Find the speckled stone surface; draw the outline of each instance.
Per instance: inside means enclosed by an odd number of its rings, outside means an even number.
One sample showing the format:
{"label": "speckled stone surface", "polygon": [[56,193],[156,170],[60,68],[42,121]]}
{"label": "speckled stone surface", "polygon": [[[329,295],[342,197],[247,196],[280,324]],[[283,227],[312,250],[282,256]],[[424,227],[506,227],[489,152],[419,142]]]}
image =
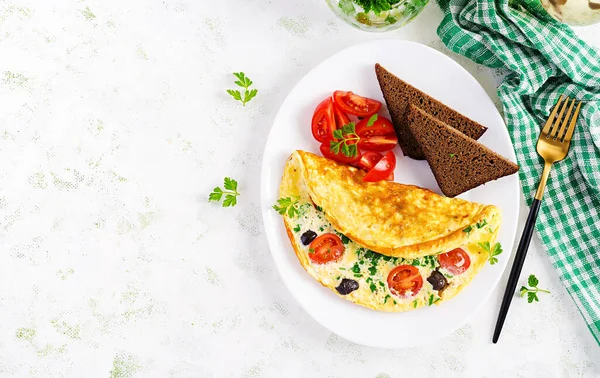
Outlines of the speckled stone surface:
{"label": "speckled stone surface", "polygon": [[[442,15],[433,2],[417,20],[405,29],[385,34],[369,34],[352,29],[337,19],[322,0],[265,0],[29,1],[0,0],[0,377],[375,377],[600,377],[600,351],[535,238],[523,274],[536,273],[542,287],[552,290],[533,305],[516,298],[499,345],[489,343],[502,292],[498,290],[462,328],[432,346],[402,350],[381,350],[354,345],[334,335],[309,318],[283,286],[269,254],[260,215],[259,182],[261,155],[270,125],[285,95],[312,66],[346,46],[378,38],[401,38],[419,41],[447,53],[474,74],[496,101],[493,79],[486,70],[446,51],[434,33]],[[237,178],[241,194],[237,207],[226,209],[207,202],[208,193],[226,176]],[[245,108],[224,93],[233,85],[232,71],[245,71],[260,92]],[[576,30],[589,42],[600,47],[600,26]],[[524,209],[518,221],[521,226],[527,216]]]}

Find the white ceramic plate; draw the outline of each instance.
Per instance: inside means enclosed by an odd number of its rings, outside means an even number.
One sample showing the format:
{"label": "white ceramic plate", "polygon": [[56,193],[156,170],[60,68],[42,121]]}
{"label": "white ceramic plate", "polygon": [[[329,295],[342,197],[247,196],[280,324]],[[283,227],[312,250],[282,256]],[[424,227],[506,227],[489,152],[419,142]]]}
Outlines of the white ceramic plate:
{"label": "white ceramic plate", "polygon": [[[264,224],[273,258],[284,282],[292,294],[315,320],[333,332],[353,342],[369,346],[392,348],[410,347],[431,342],[448,334],[462,325],[487,299],[497,284],[507,264],[514,240],[519,209],[519,187],[517,175],[508,176],[465,193],[460,198],[498,206],[503,211],[503,222],[499,238],[505,252],[499,256],[499,263],[493,266],[487,265],[461,293],[451,300],[443,304],[404,313],[388,313],[371,310],[342,299],[316,281],[304,270],[294,254],[280,215],[270,208],[278,198],[279,186],[285,162],[293,150],[300,149],[319,153],[319,145],[312,137],[310,130],[311,117],[317,104],[336,90],[350,90],[358,94],[384,102],[374,71],[374,64],[378,62],[390,71],[406,81],[489,128],[480,141],[495,151],[514,161],[515,157],[510,139],[502,119],[490,98],[479,84],[465,69],[443,54],[423,45],[402,40],[381,40],[353,46],[336,54],[315,67],[295,86],[282,105],[272,127],[264,152],[261,182],[261,202]],[[395,177],[397,182],[415,184],[441,193],[426,162],[404,157],[398,146],[396,150],[397,162]]]}

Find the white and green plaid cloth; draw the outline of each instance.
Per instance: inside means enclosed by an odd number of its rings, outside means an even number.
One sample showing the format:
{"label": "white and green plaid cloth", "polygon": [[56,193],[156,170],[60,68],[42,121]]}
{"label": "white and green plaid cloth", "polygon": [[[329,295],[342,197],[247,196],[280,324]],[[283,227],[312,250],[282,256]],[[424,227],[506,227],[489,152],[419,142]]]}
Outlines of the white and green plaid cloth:
{"label": "white and green plaid cloth", "polygon": [[437,33],[448,48],[480,64],[507,72],[497,90],[503,104],[506,121],[514,146],[520,168],[519,174],[526,200],[531,204],[543,167],[543,161],[536,153],[537,136],[553,105],[562,93],[586,101],[582,109],[568,157],[553,168],[539,216],[536,228],[553,265],[596,339],[600,344],[600,53],[579,39],[570,28],[552,19],[541,6],[539,0],[437,0],[445,14]]}

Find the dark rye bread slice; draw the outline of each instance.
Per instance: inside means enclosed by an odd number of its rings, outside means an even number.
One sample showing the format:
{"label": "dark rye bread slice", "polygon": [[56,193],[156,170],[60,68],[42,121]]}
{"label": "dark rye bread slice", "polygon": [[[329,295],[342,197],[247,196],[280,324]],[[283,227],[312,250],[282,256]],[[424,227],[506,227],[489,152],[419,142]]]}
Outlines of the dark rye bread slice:
{"label": "dark rye bread slice", "polygon": [[407,112],[408,127],[423,151],[441,190],[447,197],[453,197],[485,183],[518,172],[519,166],[494,152],[485,146],[437,119],[419,108],[411,104]]}
{"label": "dark rye bread slice", "polygon": [[378,81],[392,119],[403,154],[417,160],[424,160],[425,156],[406,125],[405,114],[409,103],[413,103],[430,114],[470,137],[474,139],[479,139],[485,132],[487,128],[452,109],[434,98],[405,82],[388,71],[377,63],[375,69]]}

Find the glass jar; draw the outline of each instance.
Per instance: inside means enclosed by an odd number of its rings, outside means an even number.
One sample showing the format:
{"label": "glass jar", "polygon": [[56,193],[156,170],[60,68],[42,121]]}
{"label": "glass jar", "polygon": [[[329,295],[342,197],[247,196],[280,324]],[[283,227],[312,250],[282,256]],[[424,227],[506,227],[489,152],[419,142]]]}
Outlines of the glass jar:
{"label": "glass jar", "polygon": [[374,2],[367,0],[325,0],[334,13],[343,20],[354,27],[367,31],[380,32],[396,29],[406,25],[416,17],[423,9],[427,4],[429,0],[382,0],[378,1],[377,9],[364,9]]}

